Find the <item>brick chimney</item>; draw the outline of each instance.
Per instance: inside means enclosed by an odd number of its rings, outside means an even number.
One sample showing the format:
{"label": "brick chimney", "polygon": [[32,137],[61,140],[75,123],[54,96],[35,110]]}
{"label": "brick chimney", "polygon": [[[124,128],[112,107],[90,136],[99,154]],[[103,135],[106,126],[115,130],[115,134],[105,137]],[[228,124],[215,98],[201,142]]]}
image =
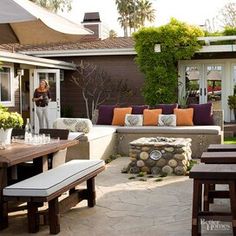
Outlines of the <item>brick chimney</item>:
{"label": "brick chimney", "polygon": [[[82,22],[80,23],[84,26],[83,27],[88,29],[94,32],[94,34],[89,36],[89,38],[96,39],[103,39],[108,37],[109,33],[109,32],[107,28],[103,26],[101,21],[99,12],[89,12],[84,14],[84,18]],[[86,37],[87,39],[87,36]]]}
{"label": "brick chimney", "polygon": [[82,22],[80,23],[82,24],[84,28],[86,28],[94,32],[94,34],[90,36],[93,38],[101,39],[101,22],[99,12],[89,12],[84,14],[84,18]]}

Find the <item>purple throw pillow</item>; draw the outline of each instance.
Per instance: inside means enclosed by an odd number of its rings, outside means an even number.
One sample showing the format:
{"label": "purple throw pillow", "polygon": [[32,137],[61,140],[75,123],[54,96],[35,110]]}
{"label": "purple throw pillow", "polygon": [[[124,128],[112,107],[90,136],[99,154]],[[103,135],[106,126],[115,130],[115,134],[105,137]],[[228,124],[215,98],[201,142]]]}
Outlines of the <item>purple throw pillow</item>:
{"label": "purple throw pillow", "polygon": [[212,107],[212,103],[206,103],[204,104],[190,104],[189,107],[194,109],[193,120],[194,125],[212,125],[214,124],[213,120]]}
{"label": "purple throw pillow", "polygon": [[148,105],[135,105],[131,106],[132,108],[132,114],[143,114],[144,109],[148,109]]}
{"label": "purple throw pillow", "polygon": [[97,124],[102,125],[110,125],[112,124],[113,114],[114,108],[117,106],[113,105],[100,105],[99,108],[98,113],[98,117]]}
{"label": "purple throw pillow", "polygon": [[178,104],[159,104],[157,105],[153,108],[158,109],[162,109],[162,114],[174,114],[174,109],[178,107]]}

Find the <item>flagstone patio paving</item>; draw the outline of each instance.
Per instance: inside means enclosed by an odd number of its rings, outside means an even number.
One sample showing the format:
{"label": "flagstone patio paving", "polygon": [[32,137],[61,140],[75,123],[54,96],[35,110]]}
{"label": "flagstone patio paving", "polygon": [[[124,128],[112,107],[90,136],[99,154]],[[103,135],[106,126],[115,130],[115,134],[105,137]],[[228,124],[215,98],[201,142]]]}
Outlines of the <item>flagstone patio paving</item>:
{"label": "flagstone patio paving", "polygon": [[[115,160],[107,165],[107,169],[96,178],[97,194],[97,205],[93,208],[87,208],[85,201],[81,203],[66,213],[61,215],[61,233],[58,235],[101,236],[117,236],[134,236],[144,235],[155,236],[186,236],[191,235],[191,221],[192,187],[192,181],[186,176],[170,176],[165,178],[160,182],[155,182],[154,179],[149,179],[145,182],[137,179],[131,180],[127,178],[131,175],[125,174],[121,174],[121,169],[129,163],[129,158],[122,157]],[[10,217],[9,228],[1,232],[1,235],[27,235],[27,221],[25,212]],[[231,235],[230,230],[208,230],[205,226],[205,235]],[[48,226],[41,226],[38,235],[48,235]],[[219,202],[218,207],[222,207],[222,202]]]}

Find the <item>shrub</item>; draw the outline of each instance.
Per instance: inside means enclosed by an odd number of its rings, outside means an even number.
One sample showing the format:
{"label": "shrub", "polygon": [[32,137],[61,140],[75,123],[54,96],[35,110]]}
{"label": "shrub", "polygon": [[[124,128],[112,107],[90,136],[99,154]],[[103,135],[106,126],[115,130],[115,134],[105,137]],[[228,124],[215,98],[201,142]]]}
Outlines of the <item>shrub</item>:
{"label": "shrub", "polygon": [[[134,34],[135,44],[135,48],[137,52],[136,62],[145,76],[145,81],[143,91],[143,93],[146,103],[150,105],[154,105],[158,103],[173,103],[177,101],[178,75],[178,60],[190,59],[197,50],[202,47],[196,38],[204,35],[200,28],[188,25],[173,18],[166,26],[143,28]],[[161,44],[161,52],[159,53],[154,51],[155,44]]]}

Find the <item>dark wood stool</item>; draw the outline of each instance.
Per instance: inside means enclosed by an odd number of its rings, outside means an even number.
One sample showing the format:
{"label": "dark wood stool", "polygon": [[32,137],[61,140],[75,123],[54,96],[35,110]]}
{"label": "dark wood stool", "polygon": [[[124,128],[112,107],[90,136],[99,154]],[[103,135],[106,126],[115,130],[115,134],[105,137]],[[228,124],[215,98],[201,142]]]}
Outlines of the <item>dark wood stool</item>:
{"label": "dark wood stool", "polygon": [[[227,164],[205,164],[201,163],[201,164],[195,166],[191,169],[189,177],[193,179],[193,194],[192,217],[192,236],[201,235],[201,229],[200,218],[204,216],[231,216],[232,220],[233,234],[236,235],[236,164],[229,165]],[[229,186],[229,195],[231,207],[231,212],[210,212],[208,208],[208,210],[203,210],[202,205],[203,201],[202,196],[202,186],[206,185],[209,186],[209,184],[225,184]]]}
{"label": "dark wood stool", "polygon": [[[201,158],[201,162],[205,163],[206,164],[236,164],[236,152],[229,151],[230,149],[231,148],[227,148],[228,151],[222,152],[203,152]],[[215,185],[211,185],[207,186],[205,183],[204,188],[204,197],[205,201],[204,208],[205,210],[209,209],[209,203],[213,203],[215,197],[216,198],[228,198],[229,196],[228,191],[216,191],[215,189]],[[220,145],[214,144],[209,146],[215,147],[218,146],[226,146],[224,145]],[[230,145],[225,145],[228,146]]]}
{"label": "dark wood stool", "polygon": [[236,152],[236,144],[210,144],[207,150],[209,152]]}

